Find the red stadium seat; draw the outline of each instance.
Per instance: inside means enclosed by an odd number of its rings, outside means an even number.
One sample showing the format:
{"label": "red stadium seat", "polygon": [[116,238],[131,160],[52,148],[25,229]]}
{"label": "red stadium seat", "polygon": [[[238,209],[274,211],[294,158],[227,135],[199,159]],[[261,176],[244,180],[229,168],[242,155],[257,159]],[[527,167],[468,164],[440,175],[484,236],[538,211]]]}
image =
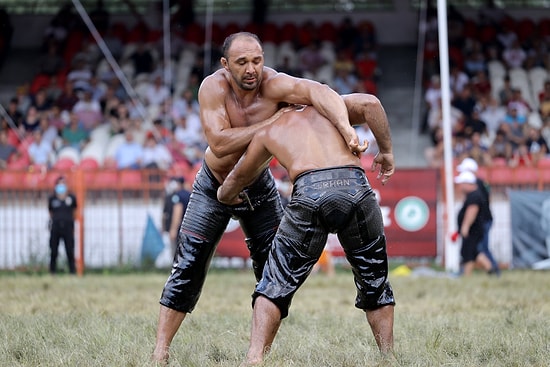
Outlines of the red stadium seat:
{"label": "red stadium seat", "polygon": [[264,25],[262,29],[262,38],[261,38],[263,42],[272,42],[276,44],[279,44],[280,40],[279,39],[279,28],[275,23],[269,22],[265,24]]}
{"label": "red stadium seat", "polygon": [[83,169],[84,170],[95,170],[99,168],[101,166],[100,165],[96,159],[92,157],[86,157],[88,158],[83,158],[79,164],[79,168]]}
{"label": "red stadium seat", "polygon": [[205,40],[204,30],[203,26],[197,23],[191,23],[187,28],[186,32],[184,32],[184,36],[185,40],[193,44],[200,46],[202,46]]}
{"label": "red stadium seat", "polygon": [[66,171],[71,170],[71,169],[76,167],[77,165],[73,159],[69,158],[61,158],[57,160],[53,166],[53,169],[62,171]]}
{"label": "red stadium seat", "polygon": [[513,186],[528,186],[534,188],[538,185],[539,181],[539,170],[535,167],[518,166],[513,169]]}
{"label": "red stadium seat", "polygon": [[528,18],[523,18],[517,23],[516,30],[517,35],[520,42],[524,42],[531,38],[538,37],[536,33],[537,29],[537,26],[533,20]]}
{"label": "red stadium seat", "polygon": [[334,23],[330,22],[326,21],[328,22],[323,22],[318,28],[318,36],[320,40],[324,41],[328,41],[333,43],[336,42],[337,38],[337,31],[335,26]]}

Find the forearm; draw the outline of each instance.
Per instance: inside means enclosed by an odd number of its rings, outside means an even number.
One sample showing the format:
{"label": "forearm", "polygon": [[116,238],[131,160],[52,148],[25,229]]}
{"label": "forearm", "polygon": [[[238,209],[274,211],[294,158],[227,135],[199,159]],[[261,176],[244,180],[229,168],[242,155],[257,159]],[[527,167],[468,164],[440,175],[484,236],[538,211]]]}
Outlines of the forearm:
{"label": "forearm", "polygon": [[224,183],[218,188],[217,195],[218,200],[222,203],[227,204],[233,204],[237,202],[239,197],[240,192],[247,186],[253,182],[247,182],[252,180],[250,179],[246,180],[244,176],[239,176],[234,174],[230,174],[224,181]]}
{"label": "forearm", "polygon": [[279,118],[283,112],[280,110],[267,119],[247,127],[230,128],[219,131],[214,138],[213,138],[208,142],[211,150],[218,158],[235,153],[240,153],[244,151],[256,133]]}
{"label": "forearm", "polygon": [[353,95],[345,96],[346,104],[350,112],[350,120],[353,125],[361,125],[367,123],[375,138],[381,154],[392,153],[392,146],[391,133],[388,119],[384,109],[379,99],[372,95],[364,94],[355,94]]}
{"label": "forearm", "polygon": [[324,116],[330,121],[331,121],[348,143],[355,135],[350,123],[348,110],[341,96],[327,86],[324,86],[318,89],[318,91],[311,96],[312,103],[316,110]]}
{"label": "forearm", "polygon": [[367,123],[373,134],[376,140],[379,150],[380,154],[392,153],[393,149],[390,129],[388,120],[384,109],[380,103],[372,105],[371,119],[366,119]]}

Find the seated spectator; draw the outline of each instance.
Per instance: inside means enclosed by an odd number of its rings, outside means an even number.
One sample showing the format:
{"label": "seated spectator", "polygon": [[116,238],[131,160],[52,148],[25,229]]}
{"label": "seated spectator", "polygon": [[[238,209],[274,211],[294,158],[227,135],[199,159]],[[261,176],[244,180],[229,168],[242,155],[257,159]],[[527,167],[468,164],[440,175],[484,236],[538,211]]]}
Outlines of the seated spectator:
{"label": "seated spectator", "polygon": [[444,146],[443,131],[442,127],[437,127],[432,133],[432,145],[426,148],[424,154],[429,167],[438,168],[443,166],[444,158]]}
{"label": "seated spectator", "polygon": [[452,145],[453,153],[453,157],[459,161],[461,161],[465,158],[469,156],[469,152],[472,146],[472,143],[468,137],[461,130],[453,135]]}
{"label": "seated spectator", "polygon": [[281,64],[276,65],[276,70],[283,73],[296,77],[300,77],[302,76],[301,71],[297,68],[296,68],[292,66],[290,57],[286,54],[282,59],[280,63]]}
{"label": "seated spectator", "polygon": [[525,143],[520,143],[517,147],[513,152],[509,163],[510,167],[516,167],[521,166],[530,167],[534,165],[533,161],[528,148]]}
{"label": "seated spectator", "polygon": [[469,85],[467,85],[462,88],[462,90],[453,96],[452,102],[452,106],[460,110],[464,116],[466,120],[470,119],[477,102],[473,95],[472,91]]}
{"label": "seated spectator", "polygon": [[518,42],[518,37],[515,31],[508,22],[503,22],[502,27],[502,28],[498,33],[496,37],[502,49],[506,49],[511,47],[515,44],[514,43]]}
{"label": "seated spectator", "polygon": [[161,74],[154,74],[151,79],[152,79],[152,83],[148,85],[145,91],[145,95],[146,103],[149,107],[154,107],[159,108],[170,96],[170,91],[168,87],[164,85],[163,80]]}
{"label": "seated spectator", "polygon": [[85,128],[84,124],[76,113],[70,113],[70,118],[69,122],[62,130],[61,134],[63,141],[63,146],[70,146],[75,148],[80,152],[89,141],[89,131]]}
{"label": "seated spectator", "polygon": [[35,107],[38,112],[48,112],[51,108],[52,104],[50,100],[47,98],[47,94],[45,89],[39,89],[35,94],[35,95],[31,97],[31,106]]}
{"label": "seated spectator", "polygon": [[71,112],[77,115],[79,120],[82,124],[84,129],[89,132],[102,123],[102,118],[101,107],[98,101],[92,99],[92,90],[88,87],[78,93],[79,99],[73,107]]}
{"label": "seated spectator", "polygon": [[165,170],[169,169],[171,165],[173,160],[169,150],[164,144],[157,142],[157,141],[153,133],[149,133],[146,138],[143,149],[142,167],[152,169],[156,169]]}
{"label": "seated spectator", "polygon": [[59,136],[60,131],[52,124],[50,122],[49,116],[45,114],[41,114],[39,124],[39,128],[42,132],[42,139],[46,142],[50,144],[54,149],[54,150],[59,147],[61,142]]}
{"label": "seated spectator", "polygon": [[440,108],[441,98],[441,84],[439,75],[432,75],[429,83],[424,94],[424,100],[426,109],[426,113],[422,123],[421,132],[426,133],[429,129],[429,125],[428,121],[430,112],[436,110]]}
{"label": "seated spectator", "polygon": [[48,115],[49,123],[51,126],[55,127],[58,132],[61,132],[64,127],[69,123],[69,119],[70,119],[68,111],[61,111],[58,106],[54,105],[50,111]]}
{"label": "seated spectator", "polygon": [[481,119],[479,110],[476,108],[474,108],[471,117],[465,120],[464,132],[469,136],[475,133],[479,133],[481,137],[482,137],[486,140],[488,136],[487,124]]}
{"label": "seated spectator", "polygon": [[62,92],[57,99],[54,104],[58,106],[61,111],[71,111],[76,103],[79,101],[79,98],[77,97],[73,82],[67,80],[64,85],[63,91]]}
{"label": "seated spectator", "polygon": [[299,51],[298,55],[300,71],[303,77],[311,79],[317,80],[317,73],[319,69],[327,63],[327,61],[323,55],[320,50],[320,41],[315,41],[308,44],[303,48]]}
{"label": "seated spectator", "polygon": [[3,129],[0,129],[0,170],[6,169],[8,163],[10,159],[17,151],[16,147],[9,143],[7,130]]}
{"label": "seated spectator", "polygon": [[107,31],[104,37],[104,41],[106,45],[111,52],[113,58],[118,61],[122,55],[123,51],[124,45],[122,41],[115,33],[114,28],[110,27]]}
{"label": "seated spectator", "polygon": [[143,153],[143,145],[135,141],[134,137],[134,133],[132,129],[128,129],[124,132],[125,140],[117,149],[115,153],[115,158],[116,164],[118,169],[138,169],[142,167]]}
{"label": "seated spectator", "polygon": [[466,72],[470,77],[474,77],[476,75],[480,72],[487,73],[487,62],[484,55],[481,43],[478,41],[474,41],[471,48],[468,52],[464,61],[464,68]]}
{"label": "seated spectator", "polygon": [[527,58],[527,53],[523,49],[519,41],[515,39],[511,45],[505,48],[502,54],[502,58],[507,68],[511,69],[518,68],[522,68]]}
{"label": "seated spectator", "polygon": [[471,80],[471,84],[472,92],[473,96],[478,100],[484,96],[490,96],[492,91],[492,87],[491,82],[488,77],[487,71],[477,71],[473,76],[470,80]]}
{"label": "seated spectator", "polygon": [[163,120],[159,118],[154,120],[152,129],[150,130],[151,134],[155,137],[156,141],[160,143],[166,143],[170,138],[170,134],[171,136],[169,129],[164,126],[163,121]]}
{"label": "seated spectator", "polygon": [[51,77],[58,74],[62,70],[64,66],[64,61],[60,54],[59,50],[59,46],[57,42],[53,40],[49,40],[47,43],[47,50],[46,54],[41,55],[38,61],[39,68],[38,71],[39,74],[43,74]]}
{"label": "seated spectator", "polygon": [[353,93],[358,90],[359,79],[357,77],[353,72],[353,68],[350,68],[344,65],[334,67],[334,73],[333,86],[336,91],[341,95]]}
{"label": "seated spectator", "polygon": [[187,88],[182,91],[180,96],[175,98],[172,105],[172,118],[176,120],[186,115],[190,112],[194,112],[199,114],[199,106],[198,101],[194,97],[193,93],[191,89]]}
{"label": "seated spectator", "polygon": [[490,156],[492,161],[496,161],[497,159],[501,159],[505,160],[508,165],[512,157],[513,152],[513,148],[512,143],[508,140],[506,131],[502,129],[498,129],[494,138],[489,148],[488,152]]}
{"label": "seated spectator", "polygon": [[26,83],[16,88],[16,95],[18,110],[25,115],[32,102],[31,97],[29,93],[29,85],[30,84]]}
{"label": "seated spectator", "polygon": [[548,45],[546,41],[540,38],[534,37],[528,45],[526,50],[527,58],[524,63],[525,70],[529,70],[533,68],[538,67],[546,68],[546,61],[548,58]]}
{"label": "seated spectator", "polygon": [[525,144],[526,138],[524,131],[526,125],[525,122],[521,122],[514,120],[515,121],[505,122],[501,124],[499,129],[503,130],[506,134],[507,138],[511,143],[514,151],[520,146],[518,145]]}
{"label": "seated spectator", "polygon": [[182,143],[187,147],[205,147],[205,140],[200,119],[197,113],[192,112],[183,117],[176,121],[176,126],[174,131],[174,135],[177,140]]}
{"label": "seated spectator", "polygon": [[16,97],[12,97],[14,98],[11,98],[8,104],[7,108],[5,108],[7,114],[12,121],[16,127],[18,127],[22,126],[24,116],[23,115],[18,106],[18,100]]}
{"label": "seated spectator", "polygon": [[529,114],[532,110],[530,104],[526,100],[522,94],[521,90],[517,88],[512,88],[512,94],[511,98],[507,104],[508,109],[514,109],[517,111],[517,115],[522,119],[527,118]]}
{"label": "seated spectator", "polygon": [[72,83],[75,91],[82,90],[88,87],[92,77],[92,73],[89,68],[85,60],[81,59],[77,59],[73,61],[74,65],[67,75],[67,81]]}
{"label": "seated spectator", "polygon": [[148,74],[152,73],[154,66],[154,60],[152,54],[143,42],[139,42],[136,47],[136,49],[129,57],[133,64],[134,68],[134,75],[136,76],[143,73]]}
{"label": "seated spectator", "polygon": [[[451,127],[453,134],[462,133],[464,128],[465,121],[465,117],[462,111],[451,105],[450,108]],[[441,105],[441,99],[439,99],[439,103],[437,108],[433,108],[429,110],[428,119],[428,127],[431,134],[434,130],[437,127],[443,126],[443,113]]]}
{"label": "seated spectator", "polygon": [[506,107],[500,105],[494,97],[490,95],[480,96],[476,107],[480,112],[479,118],[486,123],[487,127],[488,133],[491,139],[493,138],[500,124],[504,119],[506,115]]}
{"label": "seated spectator", "polygon": [[533,165],[537,165],[540,159],[544,158],[546,154],[548,154],[550,150],[546,141],[541,134],[541,130],[533,126],[529,126],[527,133],[527,138],[525,142],[526,147],[529,152],[530,157]]}
{"label": "seated spectator", "polygon": [[546,81],[548,82],[545,82],[544,89],[539,96],[539,109],[540,115],[543,120],[550,116],[550,81]]}
{"label": "seated spectator", "polygon": [[23,120],[22,126],[23,126],[25,131],[28,132],[32,132],[39,128],[40,120],[40,114],[34,106],[30,106]]}
{"label": "seated spectator", "polygon": [[489,153],[489,147],[482,141],[481,134],[475,130],[469,137],[470,144],[467,149],[466,154],[471,158],[475,160],[479,166],[490,166],[492,161],[491,157]]}
{"label": "seated spectator", "polygon": [[57,100],[61,94],[62,94],[63,90],[59,84],[59,82],[58,77],[55,75],[50,77],[49,82],[44,88],[46,95],[47,99],[50,101],[52,106],[54,106]]}
{"label": "seated spectator", "polygon": [[512,100],[514,92],[514,88],[512,87],[510,78],[507,74],[504,78],[504,82],[502,87],[501,88],[498,93],[499,99],[500,104],[503,106],[507,106],[509,101]]}
{"label": "seated spectator", "polygon": [[450,67],[450,77],[449,82],[452,93],[451,98],[461,93],[464,88],[469,84],[470,80],[469,76],[456,64],[452,63]]}
{"label": "seated spectator", "polygon": [[28,153],[31,163],[31,164],[41,166],[45,168],[49,167],[51,160],[51,156],[53,152],[53,148],[50,142],[43,140],[42,135],[42,131],[39,129],[37,129],[32,132],[33,139],[32,143],[28,146]]}
{"label": "seated spectator", "polygon": [[176,139],[174,134],[175,126],[170,131],[169,129],[170,134],[165,144],[173,159],[174,163],[186,163],[191,167],[191,162],[187,158],[185,154],[185,150],[186,148],[185,144],[181,142]]}

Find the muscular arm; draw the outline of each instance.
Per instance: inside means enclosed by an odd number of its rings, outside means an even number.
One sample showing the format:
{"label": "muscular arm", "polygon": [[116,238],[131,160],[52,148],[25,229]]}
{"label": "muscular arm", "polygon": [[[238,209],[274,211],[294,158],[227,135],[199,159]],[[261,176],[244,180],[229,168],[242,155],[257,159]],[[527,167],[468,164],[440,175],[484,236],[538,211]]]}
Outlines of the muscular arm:
{"label": "muscular arm", "polygon": [[356,93],[342,96],[349,112],[350,122],[355,125],[367,124],[371,130],[376,140],[379,149],[378,153],[374,159],[371,167],[373,171],[380,165],[378,177],[384,185],[393,174],[395,170],[391,134],[388,119],[384,109],[378,98],[372,95]]}
{"label": "muscular arm", "polygon": [[246,152],[241,158],[219,188],[217,194],[218,199],[221,203],[228,204],[235,204],[241,201],[238,198],[240,192],[247,186],[253,183],[258,176],[269,163],[272,157],[271,153],[266,149],[265,145],[262,141],[264,135],[262,131],[256,135],[248,147]]}
{"label": "muscular arm", "polygon": [[268,119],[245,127],[233,127],[227,112],[225,102],[225,94],[230,93],[229,87],[210,76],[205,79],[199,90],[200,117],[204,132],[209,146],[214,155],[219,158],[227,155],[244,151],[257,131],[276,120],[284,111],[278,111]]}
{"label": "muscular arm", "polygon": [[333,123],[348,144],[352,152],[360,153],[366,150],[367,145],[360,145],[355,131],[351,126],[347,107],[341,96],[328,86],[312,80],[291,77],[283,73],[278,73],[267,81],[263,89],[266,97],[290,103],[310,105],[314,106],[316,110]]}

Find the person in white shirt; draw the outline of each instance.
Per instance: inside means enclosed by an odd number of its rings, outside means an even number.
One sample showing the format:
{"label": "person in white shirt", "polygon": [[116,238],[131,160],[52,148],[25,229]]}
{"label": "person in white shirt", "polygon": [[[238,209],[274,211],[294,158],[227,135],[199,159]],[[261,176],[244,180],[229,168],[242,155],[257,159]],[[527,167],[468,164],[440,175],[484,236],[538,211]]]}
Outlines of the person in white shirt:
{"label": "person in white shirt", "polygon": [[171,165],[173,160],[171,155],[168,149],[164,144],[158,143],[153,134],[149,133],[146,138],[144,145],[142,159],[142,164],[144,168],[152,168],[156,169],[167,170]]}

